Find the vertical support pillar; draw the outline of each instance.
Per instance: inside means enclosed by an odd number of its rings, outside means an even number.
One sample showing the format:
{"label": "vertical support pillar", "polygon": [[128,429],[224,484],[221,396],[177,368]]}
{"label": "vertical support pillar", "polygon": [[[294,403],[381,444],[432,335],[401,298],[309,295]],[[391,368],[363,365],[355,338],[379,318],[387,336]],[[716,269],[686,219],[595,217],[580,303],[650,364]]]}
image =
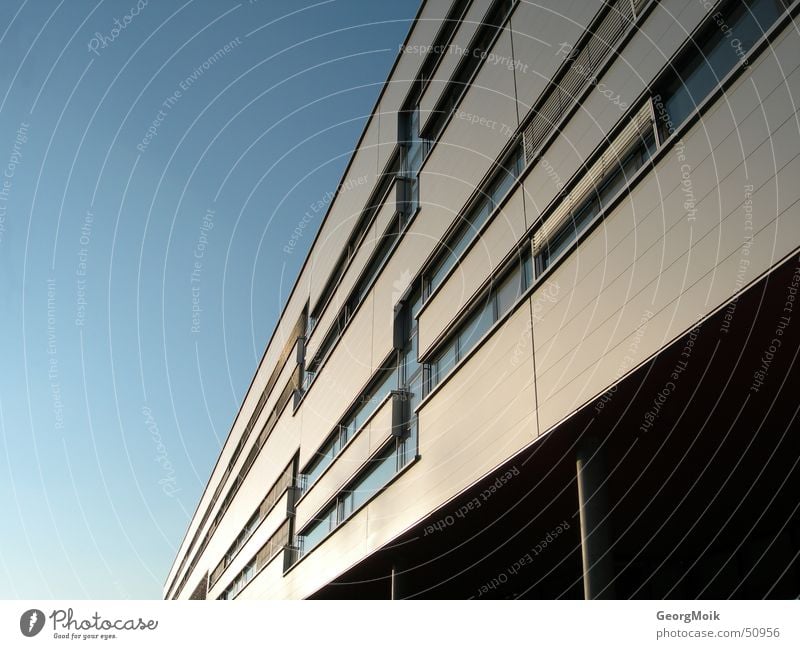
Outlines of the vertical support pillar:
{"label": "vertical support pillar", "polygon": [[604,453],[595,437],[589,436],[583,438],[579,443],[576,461],[579,507],[584,589],[585,599],[613,599],[615,595],[613,586],[614,568],[611,546],[612,537],[608,517],[607,489],[604,483],[608,476]]}
{"label": "vertical support pillar", "polygon": [[409,595],[408,590],[408,575],[399,565],[393,565],[391,569],[390,590],[390,598],[394,600],[406,599]]}

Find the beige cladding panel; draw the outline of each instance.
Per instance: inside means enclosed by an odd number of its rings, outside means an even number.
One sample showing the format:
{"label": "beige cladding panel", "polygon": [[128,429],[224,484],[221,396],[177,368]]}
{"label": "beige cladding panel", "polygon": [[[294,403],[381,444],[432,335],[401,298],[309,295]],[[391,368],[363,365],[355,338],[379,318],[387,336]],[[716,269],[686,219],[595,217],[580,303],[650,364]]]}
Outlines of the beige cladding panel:
{"label": "beige cladding panel", "polygon": [[301,599],[307,597],[335,578],[348,567],[364,556],[366,549],[365,541],[366,519],[365,511],[356,515],[345,525],[336,530],[331,536],[311,552],[287,574],[283,575],[283,559],[282,555],[264,569],[241,594],[240,599]]}
{"label": "beige cladding panel", "polygon": [[[238,553],[219,579],[209,590],[208,599],[216,599],[228,586],[236,575],[256,556],[259,550],[264,544],[285,521],[288,504],[288,493],[284,493],[273,508]],[[207,568],[197,571],[199,573],[212,572],[218,564],[230,544],[230,542],[221,552],[214,554],[209,550]]]}
{"label": "beige cladding panel", "polygon": [[328,471],[323,474],[297,505],[296,529],[301,529],[315,513],[339,491],[359,469],[367,459],[379,449],[391,436],[392,403],[390,398],[379,407],[364,427],[337,458]]}
{"label": "beige cladding panel", "polygon": [[[786,73],[785,84],[777,84],[769,54],[731,88],[729,105],[720,100],[684,138],[680,160],[675,149],[659,162],[657,179],[654,175],[634,191],[631,202],[620,206],[553,275],[553,280],[574,287],[536,325],[537,378],[541,402],[540,421],[545,430],[673,338],[800,245],[800,220],[797,215],[800,186],[790,179],[800,177],[800,159],[796,155],[800,141],[793,98],[800,88],[796,53],[780,59]],[[662,205],[652,206],[652,195],[658,187],[663,192]],[[776,47],[784,49],[789,38],[797,44],[797,35],[789,34]],[[635,355],[630,354],[631,337],[637,338]],[[646,334],[636,336],[644,318]],[[750,97],[758,89],[760,106]],[[642,200],[650,200],[646,208],[637,207]],[[669,176],[669,184],[654,182]],[[731,110],[739,123],[737,129]]]}
{"label": "beige cladding panel", "polygon": [[532,222],[558,191],[582,165],[594,148],[601,144],[609,130],[623,118],[625,107],[630,105],[687,36],[685,35],[698,24],[705,12],[700,2],[689,5],[677,0],[670,0],[656,7],[600,80],[603,85],[591,92],[556,141],[544,152],[542,160],[538,161],[526,179],[528,222]]}
{"label": "beige cladding panel", "polygon": [[392,417],[393,407],[392,400],[388,399],[375,413],[369,422],[368,429],[369,440],[368,447],[368,453],[370,456],[379,450],[392,435]]}
{"label": "beige cladding panel", "polygon": [[372,311],[372,298],[370,295],[362,304],[333,351],[329,356],[301,404],[301,409],[303,416],[303,432],[300,447],[300,466],[304,466],[344,414],[346,409],[359,393],[371,375]]}
{"label": "beige cladding panel", "polygon": [[479,287],[492,273],[525,232],[522,191],[516,191],[494,218],[482,235],[425,308],[420,318],[419,335],[419,346],[420,356],[424,355],[432,343],[458,313]]}
{"label": "beige cladding panel", "polygon": [[436,211],[426,205],[421,211],[406,232],[401,242],[384,268],[373,288],[372,294],[374,298],[373,313],[372,365],[373,372],[392,350],[393,339],[394,307],[406,292],[417,270],[432,248],[437,239],[427,233],[429,226],[437,227],[437,221],[429,218]]}
{"label": "beige cladding panel", "polygon": [[514,61],[520,117],[524,117],[547,86],[554,73],[565,58],[565,54],[559,54],[561,43],[574,44],[603,3],[599,0],[545,0],[541,2],[520,2],[511,17],[511,26],[513,31]]}
{"label": "beige cladding panel", "polygon": [[369,454],[369,432],[363,429],[348,445],[347,447],[309,489],[297,505],[296,514],[296,530],[301,530],[324,505],[330,501],[368,458]]}
{"label": "beige cladding panel", "polygon": [[[613,381],[694,324],[700,315],[709,311],[709,305],[722,305],[739,287],[738,276],[752,278],[776,262],[780,254],[790,252],[789,247],[800,244],[800,233],[797,225],[800,220],[800,211],[794,206],[756,234],[748,255],[749,266],[744,270],[741,252],[737,250],[724,258],[719,259],[712,269],[686,285],[679,298],[657,312],[653,308],[651,296],[645,291],[629,299],[620,313],[620,321],[638,324],[639,334],[635,330],[626,336],[620,335],[621,328],[609,323],[595,330],[576,349],[576,357],[595,348],[603,349],[603,354],[579,373],[558,377],[557,386],[550,376],[540,375],[540,422],[544,431],[589,399],[598,396]],[[663,273],[660,281],[681,284],[690,261],[689,254]],[[699,245],[691,251],[695,256],[712,254],[717,242],[704,240],[705,245]],[[708,336],[715,337],[721,333],[712,330]],[[774,197],[774,188],[765,198]]]}
{"label": "beige cladding panel", "polygon": [[370,227],[364,241],[358,249],[346,273],[311,333],[307,338],[306,357],[307,364],[315,356],[332,324],[339,318],[343,307],[347,300],[350,292],[369,259],[374,249],[377,233],[377,223],[373,223]]}
{"label": "beige cladding panel", "polygon": [[284,553],[281,552],[265,567],[258,573],[253,581],[248,585],[246,589],[239,594],[237,598],[242,600],[253,599],[267,600],[272,599],[283,599],[287,598],[283,577]]}
{"label": "beige cladding panel", "polygon": [[[344,179],[339,193],[335,198],[326,216],[319,235],[310,254],[311,278],[311,290],[310,301],[312,310],[316,307],[321,294],[362,213],[377,182],[376,153],[378,122],[373,119]],[[309,207],[309,213],[318,202],[325,202],[325,196],[314,198]],[[324,208],[317,211],[317,216],[324,214]]]}
{"label": "beige cladding panel", "polygon": [[[740,165],[737,170],[722,181],[720,192],[712,191],[697,206],[697,216],[694,222],[683,216],[665,232],[661,232],[657,222],[653,219],[646,221],[608,255],[606,265],[577,284],[570,301],[574,306],[558,321],[552,311],[537,329],[537,370],[543,383],[555,365],[565,378],[582,369],[580,363],[566,369],[563,364],[569,350],[575,349],[572,340],[582,340],[610,322],[630,323],[618,314],[620,298],[624,304],[642,292],[649,293],[652,311],[664,303],[672,302],[695,281],[713,271],[714,263],[725,258],[742,245],[748,233],[745,229],[743,203],[747,198],[744,187],[751,180],[744,175],[744,166]],[[682,194],[675,192],[665,206],[667,212],[682,215]],[[589,363],[604,351],[596,347],[589,351],[575,352],[576,362]],[[751,164],[767,163],[767,150],[763,147],[748,159]],[[775,186],[770,180],[754,196],[763,200]],[[633,235],[653,241],[653,245],[636,248]],[[771,211],[760,216],[768,222],[776,215],[773,205]],[[599,247],[592,236],[587,242],[587,249]],[[796,163],[791,163],[783,173],[787,175]],[[691,242],[693,249],[689,256],[686,252]],[[616,212],[610,220],[615,220],[621,215]],[[759,224],[753,223],[753,231],[759,229]],[[748,270],[755,270],[748,259]],[[539,330],[545,330],[540,341]],[[791,190],[786,200],[792,200]]]}
{"label": "beige cladding panel", "polygon": [[391,77],[388,81],[377,109],[379,126],[379,143],[377,161],[377,170],[383,170],[397,144],[398,128],[397,115],[424,60],[425,48],[431,44],[451,4],[451,0],[429,0],[424,5],[419,19],[414,25],[406,46],[409,50],[402,53]]}
{"label": "beige cladding panel", "polygon": [[473,0],[468,8],[465,16],[444,53],[432,78],[419,103],[420,109],[420,123],[424,126],[443,91],[463,57],[471,55],[467,52],[470,41],[481,24],[482,19],[491,3],[490,0]]}
{"label": "beige cladding panel", "polygon": [[420,410],[420,449],[421,461],[369,505],[369,549],[374,550],[429,513],[536,438],[537,432],[529,304],[525,300],[517,310],[464,365]]}
{"label": "beige cladding panel", "polygon": [[[602,112],[613,112],[619,109],[619,102],[632,103],[653,80],[657,74],[702,20],[707,11],[701,2],[686,2],[682,0],[663,0],[655,5],[650,13],[600,80],[604,85],[589,95],[596,95],[604,101],[597,104],[597,108],[588,111],[589,116],[596,117]],[[598,121],[606,121],[598,116]]]}
{"label": "beige cladding panel", "polygon": [[[591,285],[598,289],[600,280],[609,281],[624,272],[636,252],[640,256],[651,248],[660,251],[666,233],[670,244],[675,245],[665,253],[675,255],[684,250],[690,234],[695,241],[709,233],[727,213],[715,200],[719,194],[736,205],[744,200],[744,186],[751,184],[757,188],[774,175],[774,169],[783,167],[800,143],[788,87],[783,85],[771,90],[767,84],[762,105],[753,108],[737,127],[726,104],[719,103],[684,141],[684,146],[669,153],[659,164],[655,174],[650,174],[615,212],[615,217],[602,222],[596,234],[604,240],[604,246],[580,247],[568,267],[576,269],[564,281],[581,289],[583,299],[575,297],[556,306],[553,315],[537,329],[537,344],[544,345],[582,310],[590,307]],[[690,231],[686,217],[691,206],[694,200],[698,213]],[[796,88],[800,87],[800,70],[795,70],[787,79],[787,83]],[[742,87],[755,94],[753,84],[743,83],[734,92],[740,97]],[[725,193],[716,186],[722,181],[733,190]],[[767,125],[778,130],[770,135]],[[724,140],[708,142],[710,136]],[[547,367],[546,358],[539,365]]]}
{"label": "beige cladding panel", "polygon": [[484,61],[473,83],[460,103],[422,170],[421,189],[421,200],[423,204],[431,203],[449,207],[457,212],[496,158],[517,124],[514,100],[515,95],[513,72],[504,67],[500,61],[506,59],[510,60],[511,52],[509,31],[505,30],[491,51],[491,57]]}
{"label": "beige cladding panel", "polygon": [[297,448],[301,425],[300,418],[292,415],[291,401],[283,412],[265,445],[261,450],[210,542],[205,554],[211,556],[212,569],[223,553],[238,534],[292,458]]}
{"label": "beige cladding panel", "polygon": [[[599,227],[606,245],[606,249],[581,247],[568,263],[574,271],[564,279],[570,286],[585,281],[594,282],[611,272],[619,262],[606,257],[635,228],[628,244],[641,251],[657,244],[662,234],[686,213],[681,196],[682,168],[691,169],[692,189],[696,203],[709,192],[717,191],[716,184],[756,150],[766,146],[768,151],[774,151],[775,161],[768,159],[765,164],[747,164],[750,182],[755,183],[760,176],[763,181],[775,166],[779,168],[788,161],[786,156],[797,150],[798,136],[794,123],[793,98],[800,84],[800,69],[790,65],[785,68],[785,77],[780,75],[773,55],[757,60],[750,75],[742,77],[726,92],[726,101],[719,101],[704,115],[702,123],[694,128],[690,138],[684,138],[684,147],[676,146],[657,167],[644,178],[617,210],[625,210],[625,215],[606,220]],[[562,310],[567,302],[559,303],[559,310],[548,326],[537,328],[537,343],[546,342],[570,316]],[[787,61],[787,41],[785,35],[775,46],[775,56]],[[703,227],[712,227],[708,221],[695,222],[695,233],[704,233]],[[568,301],[573,312],[586,305],[574,300]],[[671,199],[675,208],[667,210],[666,205]],[[768,134],[767,125],[775,131],[773,135]],[[624,259],[619,254],[614,259]]]}
{"label": "beige cladding panel", "polygon": [[335,291],[328,306],[317,324],[308,344],[306,358],[312,358],[323,341],[326,332],[339,315],[351,292],[365,268],[368,264],[370,257],[385,234],[389,224],[396,211],[396,206],[394,186],[392,186],[383,205],[376,215],[373,223],[344,276],[339,286]]}
{"label": "beige cladding panel", "polygon": [[306,597],[334,579],[347,568],[365,556],[367,550],[366,543],[367,513],[365,509],[352,516],[347,523],[334,530],[329,537],[316,547],[284,578],[289,596],[295,598]]}

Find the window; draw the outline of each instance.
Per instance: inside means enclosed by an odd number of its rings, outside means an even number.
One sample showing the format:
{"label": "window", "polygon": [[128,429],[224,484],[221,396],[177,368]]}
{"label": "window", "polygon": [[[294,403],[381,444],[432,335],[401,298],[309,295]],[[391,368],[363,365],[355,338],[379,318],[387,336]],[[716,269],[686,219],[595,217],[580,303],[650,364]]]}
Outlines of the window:
{"label": "window", "polygon": [[726,4],[724,9],[711,20],[703,36],[692,40],[687,51],[672,68],[666,79],[662,81],[658,96],[664,106],[659,106],[659,127],[662,140],[668,137],[697,107],[746,54],[786,9],[782,0],[737,0]]}
{"label": "window", "polygon": [[401,329],[400,336],[402,343],[400,355],[398,388],[404,393],[403,401],[394,407],[402,407],[403,433],[397,441],[398,447],[398,468],[403,466],[416,456],[418,437],[418,420],[415,410],[422,397],[423,379],[425,369],[418,359],[418,323],[415,316],[421,305],[421,291],[418,284],[408,297],[403,301],[399,318],[395,322],[395,326]]}
{"label": "window", "polygon": [[386,451],[370,462],[365,472],[345,495],[350,495],[351,508],[347,513],[348,515],[375,495],[391,478],[395,474],[397,467],[397,462],[394,448],[390,445]]}
{"label": "window", "polygon": [[227,600],[235,598],[266,564],[276,555],[286,547],[289,537],[290,521],[286,520],[277,531],[273,534],[239,573],[235,575],[228,587],[216,599]]}
{"label": "window", "polygon": [[481,304],[483,305],[473,314],[464,327],[458,337],[458,350],[459,360],[464,357],[467,353],[474,345],[489,329],[495,320],[491,302]]}
{"label": "window", "polygon": [[488,49],[514,6],[515,0],[495,0],[483,20],[478,30],[466,49],[468,54],[463,56],[453,76],[448,83],[436,105],[425,127],[424,137],[429,140],[437,141],[451,113],[458,104],[469,85],[470,80],[482,61],[486,57]]}
{"label": "window", "polygon": [[360,397],[358,402],[338,425],[332,434],[316,453],[314,457],[301,474],[301,484],[303,493],[308,490],[337,457],[347,443],[367,420],[389,392],[397,387],[397,368],[393,366],[383,370],[377,374],[372,387],[368,388]]}
{"label": "window", "polygon": [[369,262],[338,315],[304,372],[301,385],[304,392],[308,390],[313,383],[323,362],[331,351],[343,333],[346,327],[367,295],[390,253],[392,248],[400,236],[399,215],[395,215],[387,230],[380,238]]}
{"label": "window", "polygon": [[333,445],[333,441],[330,441],[317,452],[312,463],[303,474],[304,476],[303,485],[306,490],[314,483],[330,464],[333,460],[334,454]]}
{"label": "window", "polygon": [[404,216],[404,221],[414,214],[419,204],[419,174],[427,148],[427,142],[420,137],[419,105],[401,112],[399,118],[400,138],[402,149],[402,165],[399,182],[404,182],[403,190],[399,195],[397,210]]}
{"label": "window", "polygon": [[484,295],[463,322],[451,336],[449,340],[435,356],[429,366],[427,393],[444,379],[457,363],[464,359],[477,342],[488,332],[492,325],[504,316],[512,308],[524,291],[530,287],[532,282],[532,266],[530,252],[526,249],[518,260],[506,274],[502,275]]}
{"label": "window", "polygon": [[477,233],[513,187],[523,168],[523,149],[520,141],[514,145],[485,185],[478,193],[476,199],[459,219],[460,223],[444,244],[442,253],[425,275],[425,298],[429,297],[443,281]]}
{"label": "window", "polygon": [[313,523],[301,537],[302,541],[300,547],[302,553],[306,553],[315,547],[336,525],[336,507],[329,507],[314,519]]}
{"label": "window", "polygon": [[456,354],[457,339],[446,346],[433,362],[430,375],[430,379],[432,386],[438,384],[449,372],[455,365],[457,361]]}
{"label": "window", "polygon": [[318,322],[334,291],[347,269],[347,265],[369,229],[374,217],[384,204],[387,194],[395,181],[402,162],[396,154],[388,163],[367,203],[362,211],[357,223],[348,241],[327,281],[319,298],[313,310],[309,315],[309,324],[314,325],[305,332],[309,335]]}
{"label": "window", "polygon": [[495,311],[495,319],[501,314],[505,313],[517,299],[521,294],[522,284],[520,275],[512,274],[505,279],[496,290],[494,307]]}
{"label": "window", "polygon": [[298,537],[298,545],[301,556],[309,552],[315,547],[332,531],[341,524],[355,511],[382,489],[396,473],[398,469],[398,453],[396,445],[391,443],[372,459],[351,484],[340,492],[336,497],[313,521]]}
{"label": "window", "polygon": [[634,173],[648,161],[655,149],[655,140],[651,129],[642,136],[636,139],[630,150],[622,156],[617,165],[612,165],[606,176],[601,179],[598,188],[591,189],[588,194],[580,200],[576,209],[570,211],[565,220],[537,251],[536,258],[536,267],[537,275],[541,274],[575,242],[602,210],[609,205],[620,191],[627,185]]}

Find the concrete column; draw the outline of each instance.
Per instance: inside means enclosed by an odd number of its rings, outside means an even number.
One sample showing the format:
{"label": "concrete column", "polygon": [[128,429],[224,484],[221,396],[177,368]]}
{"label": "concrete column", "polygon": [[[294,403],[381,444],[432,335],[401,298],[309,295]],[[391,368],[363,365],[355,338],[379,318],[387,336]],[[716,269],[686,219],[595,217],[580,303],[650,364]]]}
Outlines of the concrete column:
{"label": "concrete column", "polygon": [[582,556],[585,599],[611,599],[615,597],[613,584],[614,568],[611,546],[612,536],[608,519],[608,502],[604,483],[608,476],[604,455],[599,442],[595,437],[585,437],[579,442],[576,459]]}
{"label": "concrete column", "polygon": [[408,575],[404,572],[403,568],[397,565],[393,565],[391,569],[391,575],[390,586],[391,590],[390,595],[390,599],[395,600],[404,599],[409,596],[408,587]]}

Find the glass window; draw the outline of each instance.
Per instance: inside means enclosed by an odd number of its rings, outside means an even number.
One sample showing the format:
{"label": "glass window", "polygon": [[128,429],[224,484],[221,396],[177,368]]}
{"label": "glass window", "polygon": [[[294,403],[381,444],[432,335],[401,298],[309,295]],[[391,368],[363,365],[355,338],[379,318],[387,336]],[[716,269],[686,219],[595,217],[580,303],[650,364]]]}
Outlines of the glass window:
{"label": "glass window", "polygon": [[[545,267],[549,266],[551,262],[559,257],[577,238],[580,231],[580,221],[573,215],[562,228],[546,245],[547,263]],[[593,201],[582,210],[582,215],[584,218],[593,211],[597,213],[597,203]]]}
{"label": "glass window", "polygon": [[642,166],[642,151],[640,146],[636,146],[636,148],[619,157],[602,180],[598,191],[599,199],[602,207],[606,206],[631,179],[632,175]]}
{"label": "glass window", "polygon": [[396,471],[397,462],[394,451],[394,447],[390,446],[387,452],[372,461],[372,466],[364,477],[358,480],[352,490],[352,507],[351,511],[359,507],[376,493],[389,481]]}
{"label": "glass window", "polygon": [[316,522],[302,535],[302,547],[304,553],[309,551],[319,543],[335,526],[335,518],[336,512],[334,507],[329,507],[316,518]]}
{"label": "glass window", "polygon": [[307,479],[306,482],[306,489],[312,485],[324,471],[331,462],[333,458],[333,441],[329,442],[317,452],[316,459],[306,472]]}
{"label": "glass window", "polygon": [[428,281],[428,296],[441,284],[445,277],[452,267],[455,261],[455,256],[452,252],[448,252],[445,256],[440,259],[435,269],[430,275]]}
{"label": "glass window", "polygon": [[504,279],[495,290],[495,319],[499,318],[508,311],[508,310],[521,294],[521,275],[518,267]]}
{"label": "glass window", "polygon": [[[501,170],[499,177],[494,182],[491,192],[491,196],[493,207],[496,207],[511,188],[516,179],[514,173],[513,169],[506,168],[506,169]],[[506,161],[503,165],[510,164],[514,164],[510,161]]]}
{"label": "glass window", "polygon": [[392,369],[388,371],[387,370],[382,382],[373,392],[373,408],[378,406],[379,403],[388,395],[390,391],[396,389],[398,384],[397,381],[397,369]]}
{"label": "glass window", "polygon": [[449,344],[447,348],[440,353],[436,360],[432,365],[431,372],[431,386],[438,384],[456,364],[456,343],[454,341]]}
{"label": "glass window", "polygon": [[342,493],[339,498],[339,514],[338,523],[342,522],[354,511],[354,496],[352,491]]}
{"label": "glass window", "polygon": [[522,280],[523,284],[522,291],[526,290],[532,286],[533,278],[533,269],[532,258],[529,250],[523,260],[523,275]]}
{"label": "glass window", "polygon": [[255,564],[256,563],[252,562],[245,567],[243,574],[243,585],[246,585],[253,578],[255,571]]}
{"label": "glass window", "polygon": [[458,360],[463,359],[468,352],[474,345],[488,330],[494,322],[493,311],[493,306],[491,302],[486,302],[476,313],[472,315],[466,325],[458,336]]}
{"label": "glass window", "polygon": [[472,208],[467,216],[470,226],[463,230],[457,243],[453,243],[452,248],[458,256],[460,255],[474,236],[477,230],[485,223],[488,218],[492,208],[491,203],[491,194],[481,198],[479,203]]}
{"label": "glass window", "polygon": [[711,20],[705,38],[698,39],[702,46],[692,46],[692,52],[678,64],[671,80],[667,82],[662,97],[666,111],[672,123],[670,129],[665,123],[661,125],[663,134],[667,136],[685,120],[737,63],[784,11],[784,4],[777,0],[742,0],[729,4],[720,19],[730,28],[730,32],[724,33],[717,20]]}

